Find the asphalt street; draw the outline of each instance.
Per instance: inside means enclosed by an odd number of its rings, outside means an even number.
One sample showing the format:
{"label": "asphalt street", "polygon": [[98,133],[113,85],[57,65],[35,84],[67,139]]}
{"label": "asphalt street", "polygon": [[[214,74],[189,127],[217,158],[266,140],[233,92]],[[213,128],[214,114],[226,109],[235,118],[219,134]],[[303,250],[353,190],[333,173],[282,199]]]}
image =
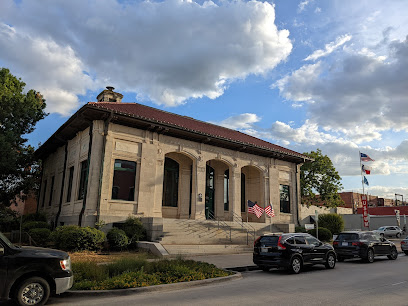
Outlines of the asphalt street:
{"label": "asphalt street", "polygon": [[259,270],[243,272],[243,278],[234,281],[174,291],[142,293],[124,296],[104,297],[69,297],[63,296],[51,298],[48,305],[162,305],[261,305],[269,304],[278,305],[408,305],[408,256],[401,254],[395,262],[384,257],[378,257],[373,264],[364,263],[359,260],[348,260],[337,264],[334,270],[328,270],[321,266],[312,267],[298,275],[292,275],[283,270],[273,270],[265,272]]}

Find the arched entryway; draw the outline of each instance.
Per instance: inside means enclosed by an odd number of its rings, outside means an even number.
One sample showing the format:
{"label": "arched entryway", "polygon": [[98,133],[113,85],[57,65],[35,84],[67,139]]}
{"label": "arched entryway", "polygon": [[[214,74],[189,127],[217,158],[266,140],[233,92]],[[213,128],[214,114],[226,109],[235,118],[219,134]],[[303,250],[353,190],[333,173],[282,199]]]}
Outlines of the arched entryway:
{"label": "arched entryway", "polygon": [[207,219],[211,218],[215,218],[223,220],[228,220],[230,217],[230,211],[231,207],[230,202],[230,179],[229,170],[230,166],[226,163],[222,161],[218,160],[211,160],[206,162],[206,181],[205,204],[205,215]]}
{"label": "arched entryway", "polygon": [[192,211],[192,202],[193,160],[189,157],[181,153],[173,152],[165,154],[163,180],[162,205],[162,214],[163,218],[190,218]]}
{"label": "arched entryway", "polygon": [[249,199],[252,202],[256,203],[263,208],[265,207],[265,190],[264,177],[262,172],[257,168],[253,166],[244,166],[241,170],[241,210],[242,218],[251,222],[258,222],[262,223],[265,222],[265,217],[264,213],[260,218],[253,214],[247,214],[248,208],[247,203]]}

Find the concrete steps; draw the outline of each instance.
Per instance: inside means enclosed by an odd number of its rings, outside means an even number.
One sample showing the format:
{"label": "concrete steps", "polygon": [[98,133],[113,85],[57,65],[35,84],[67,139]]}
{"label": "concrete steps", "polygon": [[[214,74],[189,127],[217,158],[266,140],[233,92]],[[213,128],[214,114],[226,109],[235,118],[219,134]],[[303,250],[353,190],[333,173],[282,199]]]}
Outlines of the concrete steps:
{"label": "concrete steps", "polygon": [[[167,251],[170,255],[183,254],[216,254],[235,253],[252,252],[253,235],[248,235],[245,229],[235,222],[225,222],[228,226],[222,230],[222,224],[212,220],[167,219],[163,218],[163,236],[159,242]],[[270,226],[264,224],[250,223],[256,230],[255,238],[266,232],[270,232]],[[273,232],[279,232],[278,228],[272,227]]]}

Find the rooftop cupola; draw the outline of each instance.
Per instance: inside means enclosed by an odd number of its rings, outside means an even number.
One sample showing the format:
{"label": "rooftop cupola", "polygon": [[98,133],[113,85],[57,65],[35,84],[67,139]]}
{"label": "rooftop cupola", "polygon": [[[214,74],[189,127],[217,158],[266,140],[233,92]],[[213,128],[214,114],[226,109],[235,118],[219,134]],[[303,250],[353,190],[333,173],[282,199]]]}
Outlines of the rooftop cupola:
{"label": "rooftop cupola", "polygon": [[101,92],[97,97],[97,101],[100,102],[112,102],[121,103],[122,101],[123,95],[119,93],[113,91],[115,88],[111,86],[107,86],[106,89]]}

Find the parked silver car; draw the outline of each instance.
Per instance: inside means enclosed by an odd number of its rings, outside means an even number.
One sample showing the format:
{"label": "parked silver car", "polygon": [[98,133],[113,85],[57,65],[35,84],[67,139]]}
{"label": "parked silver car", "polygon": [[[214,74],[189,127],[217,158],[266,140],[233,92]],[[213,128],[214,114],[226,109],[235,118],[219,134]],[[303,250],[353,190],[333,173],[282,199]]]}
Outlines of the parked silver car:
{"label": "parked silver car", "polygon": [[393,237],[400,237],[402,234],[402,230],[397,226],[383,226],[373,231],[376,232],[380,234],[381,236],[386,237],[384,236]]}
{"label": "parked silver car", "polygon": [[408,255],[408,236],[403,240],[401,242],[401,248],[403,252],[407,255]]}

